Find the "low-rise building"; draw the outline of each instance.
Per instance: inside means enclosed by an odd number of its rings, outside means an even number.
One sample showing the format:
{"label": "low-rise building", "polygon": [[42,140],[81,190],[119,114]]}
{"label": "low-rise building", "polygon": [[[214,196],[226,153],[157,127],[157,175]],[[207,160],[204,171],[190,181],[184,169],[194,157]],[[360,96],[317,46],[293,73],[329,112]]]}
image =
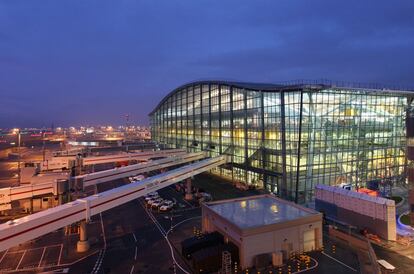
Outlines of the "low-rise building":
{"label": "low-rise building", "polygon": [[322,247],[322,214],[313,210],[276,197],[268,194],[227,200],[216,201],[202,204],[202,224],[203,232],[212,232],[217,231],[224,235],[225,241],[229,241],[238,246],[239,250],[240,266],[244,269],[254,266],[256,256],[266,254],[273,255],[273,258],[283,256],[283,259],[287,259],[292,252],[300,253],[318,249]]}

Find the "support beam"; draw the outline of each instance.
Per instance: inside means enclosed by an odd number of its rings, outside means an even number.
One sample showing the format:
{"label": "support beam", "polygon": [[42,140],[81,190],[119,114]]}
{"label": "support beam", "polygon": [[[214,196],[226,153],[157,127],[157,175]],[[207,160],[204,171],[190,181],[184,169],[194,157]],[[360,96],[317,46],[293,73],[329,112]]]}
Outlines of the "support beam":
{"label": "support beam", "polygon": [[192,200],[193,200],[192,187],[192,182],[191,178],[187,178],[186,181],[186,189],[185,200],[189,201]]}
{"label": "support beam", "polygon": [[88,251],[90,247],[90,245],[87,234],[87,224],[85,220],[84,220],[80,222],[79,239],[79,240],[77,243],[77,252],[81,253],[84,252]]}

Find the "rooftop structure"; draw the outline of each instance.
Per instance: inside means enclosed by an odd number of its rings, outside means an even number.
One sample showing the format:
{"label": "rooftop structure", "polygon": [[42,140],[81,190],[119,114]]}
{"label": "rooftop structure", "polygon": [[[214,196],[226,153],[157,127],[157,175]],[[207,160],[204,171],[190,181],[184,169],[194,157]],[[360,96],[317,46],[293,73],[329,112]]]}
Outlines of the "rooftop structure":
{"label": "rooftop structure", "polygon": [[294,220],[313,215],[318,214],[317,212],[311,211],[305,208],[299,207],[295,204],[289,203],[283,200],[267,196],[261,196],[248,199],[236,200],[226,200],[206,205],[213,211],[238,227],[242,229],[258,227],[268,225],[283,223],[289,221]]}
{"label": "rooftop structure", "polygon": [[240,265],[242,269],[254,266],[256,257],[265,254],[280,257],[280,261],[288,258],[294,252],[299,253],[318,249],[322,247],[322,214],[311,209],[303,207],[297,204],[267,194],[227,200],[218,201],[202,204],[202,223],[203,231],[209,233],[217,231],[223,235],[226,242],[230,242],[237,246],[239,250]]}

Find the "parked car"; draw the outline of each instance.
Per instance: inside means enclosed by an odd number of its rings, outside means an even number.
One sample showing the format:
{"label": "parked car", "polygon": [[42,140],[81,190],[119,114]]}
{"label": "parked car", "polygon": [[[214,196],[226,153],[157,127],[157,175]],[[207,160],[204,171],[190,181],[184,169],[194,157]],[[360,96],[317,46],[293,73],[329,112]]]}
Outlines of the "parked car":
{"label": "parked car", "polygon": [[153,200],[161,197],[159,196],[147,196],[149,197],[145,197],[145,201],[147,202],[151,200]]}
{"label": "parked car", "polygon": [[148,204],[151,200],[152,202],[159,199],[163,199],[159,196],[151,196],[153,197],[149,197],[145,198],[145,200]]}
{"label": "parked car", "polygon": [[151,192],[144,196],[146,201],[151,199],[154,198],[159,197],[159,194],[156,192]]}
{"label": "parked car", "polygon": [[129,180],[131,183],[134,182],[140,181],[146,178],[145,177],[144,175],[137,175],[139,176],[135,176],[129,177]]}
{"label": "parked car", "polygon": [[157,197],[159,198],[149,200],[147,203],[147,205],[152,206],[153,203],[160,202],[164,200],[160,197]]}
{"label": "parked car", "polygon": [[160,205],[159,210],[163,212],[168,212],[166,211],[172,210],[173,206],[172,204],[165,204],[161,206]]}
{"label": "parked car", "polygon": [[152,209],[153,208],[157,208],[163,205],[165,201],[166,200],[161,199],[161,200],[156,201],[151,204]]}
{"label": "parked car", "polygon": [[199,202],[207,202],[212,200],[212,198],[211,194],[204,192],[200,192],[199,195]]}
{"label": "parked car", "polygon": [[174,206],[175,204],[176,203],[170,200],[165,200],[164,202],[159,208],[160,211],[168,211],[172,209]]}
{"label": "parked car", "polygon": [[151,192],[145,195],[145,197],[159,196],[157,195],[159,195],[158,192],[154,191],[156,192]]}

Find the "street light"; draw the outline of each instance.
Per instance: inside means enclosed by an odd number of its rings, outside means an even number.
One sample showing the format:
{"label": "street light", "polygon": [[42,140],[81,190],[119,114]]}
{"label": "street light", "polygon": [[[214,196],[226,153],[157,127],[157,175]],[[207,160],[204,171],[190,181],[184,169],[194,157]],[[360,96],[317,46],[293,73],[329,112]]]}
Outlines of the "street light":
{"label": "street light", "polygon": [[19,128],[15,128],[17,129],[13,129],[14,134],[16,134],[18,139],[17,141],[18,145],[18,183],[20,186],[21,180],[21,147],[21,132]]}

